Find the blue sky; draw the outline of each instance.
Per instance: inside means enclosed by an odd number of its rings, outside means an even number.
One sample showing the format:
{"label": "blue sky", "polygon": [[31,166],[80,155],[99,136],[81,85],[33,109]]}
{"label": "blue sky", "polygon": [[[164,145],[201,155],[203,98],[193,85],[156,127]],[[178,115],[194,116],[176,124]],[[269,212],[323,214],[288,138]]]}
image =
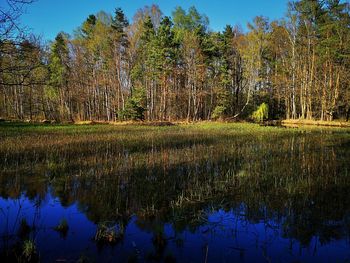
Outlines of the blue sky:
{"label": "blue sky", "polygon": [[147,0],[36,0],[38,1],[28,7],[26,13],[22,18],[22,24],[25,25],[35,33],[41,35],[46,40],[52,40],[58,32],[63,31],[71,33],[84,21],[89,14],[93,14],[102,10],[111,13],[117,7],[122,7],[130,21],[138,9],[146,5],[157,4],[165,15],[171,15],[172,10],[177,6],[181,6],[186,9],[191,6],[195,6],[199,12],[207,15],[210,20],[210,28],[214,30],[222,30],[226,24],[240,24],[244,29],[247,22],[251,21],[256,15],[263,15],[273,19],[279,18],[283,17],[286,11],[288,0],[205,0],[155,0],[151,1]]}

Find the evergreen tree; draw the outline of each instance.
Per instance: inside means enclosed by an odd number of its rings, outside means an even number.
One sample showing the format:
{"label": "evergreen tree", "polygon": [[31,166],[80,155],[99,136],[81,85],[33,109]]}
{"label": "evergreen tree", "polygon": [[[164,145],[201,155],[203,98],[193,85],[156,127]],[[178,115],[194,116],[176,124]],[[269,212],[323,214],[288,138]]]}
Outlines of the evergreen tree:
{"label": "evergreen tree", "polygon": [[49,100],[53,103],[53,107],[58,107],[58,115],[57,113],[53,116],[57,121],[61,118],[65,119],[69,118],[72,119],[71,110],[69,89],[68,85],[69,75],[69,52],[67,44],[67,39],[63,33],[59,33],[56,37],[54,42],[52,43],[49,62],[49,70],[50,74],[49,87],[46,94]]}

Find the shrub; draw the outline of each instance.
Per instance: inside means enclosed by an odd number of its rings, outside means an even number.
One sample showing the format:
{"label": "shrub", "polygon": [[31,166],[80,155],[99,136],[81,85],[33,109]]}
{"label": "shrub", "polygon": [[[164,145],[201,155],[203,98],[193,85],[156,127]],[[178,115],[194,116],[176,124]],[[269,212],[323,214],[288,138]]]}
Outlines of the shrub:
{"label": "shrub", "polygon": [[267,104],[266,103],[262,103],[257,109],[257,110],[252,113],[252,119],[256,122],[261,122],[267,119],[268,119],[269,109]]}
{"label": "shrub", "polygon": [[119,112],[119,116],[121,119],[128,120],[144,120],[144,113],[146,109],[144,106],[145,97],[145,93],[144,89],[135,89],[132,97],[128,99],[125,105],[125,109]]}
{"label": "shrub", "polygon": [[213,118],[211,119],[222,119],[224,116],[226,109],[226,107],[221,105],[217,106],[216,106],[213,112],[211,117]]}

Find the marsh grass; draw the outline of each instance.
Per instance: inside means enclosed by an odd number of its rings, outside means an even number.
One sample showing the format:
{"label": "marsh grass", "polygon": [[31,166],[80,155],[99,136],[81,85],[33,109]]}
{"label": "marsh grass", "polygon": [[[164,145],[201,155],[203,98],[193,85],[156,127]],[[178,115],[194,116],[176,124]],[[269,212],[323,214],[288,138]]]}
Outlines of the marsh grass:
{"label": "marsh grass", "polygon": [[[0,182],[2,195],[17,198],[23,193],[31,200],[39,196],[44,199],[50,187],[52,196],[59,198],[61,205],[68,206],[77,202],[91,222],[107,222],[98,225],[94,239],[99,244],[115,244],[124,237],[124,227],[133,215],[137,216],[139,226],[146,229],[155,222],[171,222],[178,232],[207,224],[208,215],[217,209],[235,210],[249,222],[272,219],[283,223],[289,232],[285,235],[294,236],[301,240],[309,240],[310,236],[325,232],[324,226],[333,220],[340,220],[346,217],[345,212],[349,210],[350,202],[344,202],[350,182],[349,174],[350,168],[350,129],[307,127],[295,129],[268,127],[243,123],[206,123],[169,126],[113,125],[40,125],[10,124],[0,125],[0,164],[2,171]],[[162,241],[159,236],[159,242],[153,245],[161,248]],[[343,200],[338,205],[334,207],[334,200]],[[302,230],[292,233],[293,228]],[[304,225],[309,225],[309,233]],[[310,202],[318,203],[311,207]],[[116,218],[120,219],[119,223],[115,223]]]}
{"label": "marsh grass", "polygon": [[37,250],[35,243],[33,240],[25,240],[23,244],[23,253],[22,251],[23,258],[23,262],[39,262]]}
{"label": "marsh grass", "polygon": [[97,243],[104,244],[108,244],[112,245],[115,244],[123,238],[124,234],[124,226],[120,224],[116,224],[105,222],[98,224],[96,232],[94,239]]}

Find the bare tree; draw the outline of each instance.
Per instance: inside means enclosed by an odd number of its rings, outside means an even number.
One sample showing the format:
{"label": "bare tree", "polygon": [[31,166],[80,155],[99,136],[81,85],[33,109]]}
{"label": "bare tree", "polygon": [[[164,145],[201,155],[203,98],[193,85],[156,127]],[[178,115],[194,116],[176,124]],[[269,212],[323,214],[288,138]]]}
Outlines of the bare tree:
{"label": "bare tree", "polygon": [[27,5],[32,3],[36,0],[5,0],[0,6],[0,40],[14,38],[22,34],[23,32],[23,27],[21,27],[19,19],[24,12]]}

